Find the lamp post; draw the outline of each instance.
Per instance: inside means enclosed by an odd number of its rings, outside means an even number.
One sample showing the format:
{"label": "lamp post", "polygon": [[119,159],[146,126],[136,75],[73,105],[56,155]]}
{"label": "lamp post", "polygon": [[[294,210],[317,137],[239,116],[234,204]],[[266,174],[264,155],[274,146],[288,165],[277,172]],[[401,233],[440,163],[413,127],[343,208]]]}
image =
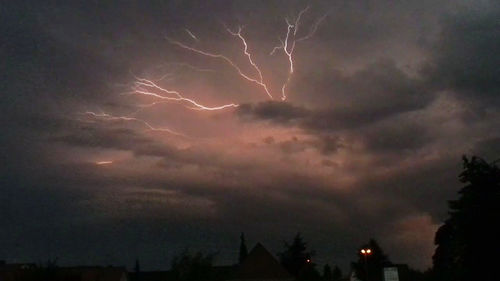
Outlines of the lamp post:
{"label": "lamp post", "polygon": [[367,261],[367,257],[372,254],[372,250],[369,248],[364,248],[360,251],[364,258],[365,277],[365,281],[369,281],[368,274],[369,276],[368,272]]}

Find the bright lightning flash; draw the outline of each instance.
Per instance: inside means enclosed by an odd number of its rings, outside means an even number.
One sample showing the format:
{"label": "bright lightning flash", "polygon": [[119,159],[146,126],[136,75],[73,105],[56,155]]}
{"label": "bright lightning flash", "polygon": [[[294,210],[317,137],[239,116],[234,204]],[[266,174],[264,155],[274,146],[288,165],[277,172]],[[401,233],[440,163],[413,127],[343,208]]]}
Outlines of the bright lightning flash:
{"label": "bright lightning flash", "polygon": [[[161,104],[168,103],[175,103],[192,110],[207,111],[215,111],[238,107],[238,103],[231,103],[214,106],[204,105],[192,98],[187,97],[177,90],[160,86],[159,82],[171,74],[167,74],[155,81],[147,78],[135,77],[131,90],[125,94],[132,95],[145,96],[155,99],[153,103],[142,105],[138,105],[139,109],[130,116],[115,116],[105,113],[86,112],[87,115],[104,120],[119,120],[140,123],[149,129],[155,131],[167,132],[174,135],[180,136],[184,135],[167,128],[155,128],[146,121],[133,116],[139,111]],[[253,73],[245,73],[240,66],[227,56],[222,54],[207,51],[193,47],[179,41],[167,38],[170,43],[186,50],[202,56],[221,60],[230,65],[241,78],[253,83],[262,89],[270,100],[274,99],[273,95],[265,81],[262,71],[253,59],[246,39],[242,33],[244,28],[240,27],[235,31],[226,27],[226,32],[240,40],[243,46],[242,51],[248,62],[253,69]],[[277,51],[282,50],[288,61],[287,77],[281,87],[281,100],[285,101],[287,98],[286,89],[294,72],[294,51],[297,43],[311,38],[325,18],[327,14],[316,20],[310,28],[308,33],[303,36],[298,35],[299,28],[302,16],[309,10],[308,6],[298,13],[297,17],[293,23],[286,17],[287,30],[284,39],[279,38],[281,44],[273,48],[270,55],[274,55]],[[184,29],[194,41],[199,42],[199,38],[188,29]]]}
{"label": "bright lightning flash", "polygon": [[289,66],[288,75],[286,80],[283,84],[281,90],[281,98],[283,101],[287,99],[286,88],[290,81],[291,77],[294,72],[294,64],[293,55],[295,48],[297,42],[305,41],[313,36],[322,22],[326,18],[327,14],[324,15],[317,20],[312,26],[307,34],[301,37],[297,37],[298,32],[302,15],[309,10],[309,6],[300,11],[294,23],[290,23],[289,19],[285,17],[285,21],[287,25],[287,30],[286,35],[284,39],[279,38],[281,44],[275,47],[274,47],[270,53],[270,55],[274,55],[276,51],[281,50],[287,57],[289,62]]}
{"label": "bright lightning flash", "polygon": [[200,40],[197,38],[198,37],[193,34],[195,33],[192,33],[189,29],[185,28],[186,34],[187,32],[189,36],[194,40],[198,42]]}
{"label": "bright lightning flash", "polygon": [[123,116],[114,116],[109,114],[103,113],[96,113],[88,111],[84,113],[92,117],[97,118],[104,120],[111,121],[115,121],[119,120],[123,121],[136,122],[141,124],[145,126],[150,130],[153,131],[166,132],[174,135],[181,136],[186,136],[183,134],[179,133],[167,128],[158,128],[154,127],[147,122],[141,119],[133,117]]}
{"label": "bright lightning flash", "polygon": [[[184,97],[179,91],[166,89],[159,86],[154,82],[150,80],[136,77],[136,81],[134,82],[133,91],[128,94],[132,94],[150,96],[156,98],[165,102],[176,102],[184,104],[187,108],[199,110],[203,110],[212,111],[219,110],[231,107],[237,107],[238,105],[233,103],[212,107],[202,105],[195,101],[195,100]],[[156,102],[146,106],[146,107],[158,104],[160,102]],[[166,95],[159,94],[156,92],[160,92],[166,94]]]}

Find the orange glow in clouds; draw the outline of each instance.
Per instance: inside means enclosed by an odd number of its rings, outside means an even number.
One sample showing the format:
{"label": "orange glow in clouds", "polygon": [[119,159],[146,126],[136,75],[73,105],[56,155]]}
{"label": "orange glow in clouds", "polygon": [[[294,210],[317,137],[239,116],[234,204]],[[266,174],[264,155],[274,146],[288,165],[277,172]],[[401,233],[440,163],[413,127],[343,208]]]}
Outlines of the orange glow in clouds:
{"label": "orange glow in clouds", "polygon": [[113,163],[113,161],[100,161],[96,162],[96,165],[108,165]]}
{"label": "orange glow in clouds", "polygon": [[[190,97],[189,98],[179,91],[175,89],[168,88],[159,84],[163,78],[156,80],[136,76],[130,91],[126,94],[130,95],[145,96],[155,99],[155,101],[145,105],[137,105],[139,109],[127,116],[118,116],[108,113],[98,113],[90,111],[85,112],[91,117],[109,121],[115,120],[130,121],[140,123],[151,130],[166,132],[174,135],[187,137],[182,133],[177,132],[167,128],[155,128],[146,120],[134,116],[139,112],[160,104],[171,103],[179,105],[192,110],[205,111],[214,111],[225,110],[238,107],[240,105],[234,102],[230,103],[212,106],[205,105]],[[179,41],[167,38],[170,43],[187,51],[203,56],[224,61],[231,66],[239,77],[255,84],[262,89],[270,100],[274,99],[273,95],[265,81],[261,70],[257,64],[252,58],[252,55],[249,50],[247,41],[243,35],[243,27],[238,27],[235,32],[226,27],[226,31],[232,36],[237,38],[242,44],[242,54],[247,58],[247,62],[253,70],[252,73],[245,73],[243,70],[236,62],[225,55],[200,49]],[[287,77],[281,87],[281,100],[287,100],[286,89],[294,72],[294,62],[293,53],[297,43],[308,39],[312,37],[321,23],[326,18],[326,14],[316,20],[305,35],[299,37],[298,32],[302,16],[310,9],[307,7],[300,11],[294,21],[290,22],[287,18],[285,20],[287,28],[284,38],[279,38],[281,45],[275,46],[269,55],[274,55],[281,50],[286,57],[288,62]],[[201,39],[188,29],[184,29],[194,42],[199,42]]]}

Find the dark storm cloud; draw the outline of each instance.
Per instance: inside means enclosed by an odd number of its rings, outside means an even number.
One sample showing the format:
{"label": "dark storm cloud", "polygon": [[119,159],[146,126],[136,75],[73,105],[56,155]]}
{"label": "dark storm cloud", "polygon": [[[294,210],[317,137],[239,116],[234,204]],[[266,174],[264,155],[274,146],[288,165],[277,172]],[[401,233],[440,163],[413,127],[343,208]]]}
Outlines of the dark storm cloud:
{"label": "dark storm cloud", "polygon": [[[400,2],[366,1],[362,3],[321,1],[311,3],[311,20],[325,11],[331,12],[314,39],[296,48],[297,68],[290,85],[290,102],[263,102],[241,104],[236,115],[250,125],[266,123],[283,128],[299,129],[307,136],[290,133],[285,138],[263,135],[261,145],[273,152],[267,161],[285,156],[281,162],[259,162],[258,150],[252,146],[236,147],[254,157],[248,163],[223,153],[235,148],[223,142],[222,149],[200,146],[178,147],[169,142],[169,136],[147,132],[138,125],[90,119],[80,113],[87,110],[111,108],[131,112],[132,107],[117,94],[123,90],[112,85],[129,82],[132,71],[141,73],[161,62],[178,62],[186,58],[199,62],[199,58],[170,47],[162,37],[166,35],[189,40],[183,29],[187,27],[207,40],[217,40],[213,49],[231,39],[214,31],[221,21],[229,24],[246,23],[253,47],[261,43],[271,46],[277,42],[276,34],[268,29],[284,25],[283,16],[291,17],[304,7],[304,1],[178,1],[165,2],[132,1],[71,1],[63,3],[8,2],[0,8],[0,56],[1,93],[0,178],[0,258],[34,261],[60,256],[62,264],[89,263],[131,263],[138,255],[146,268],[165,268],[172,254],[186,246],[207,250],[222,250],[221,263],[233,263],[239,231],[246,231],[250,241],[262,240],[275,252],[280,251],[281,241],[301,230],[318,253],[318,260],[345,265],[355,257],[354,249],[371,236],[380,237],[392,257],[422,268],[429,265],[429,255],[414,249],[432,247],[432,237],[406,244],[397,237],[408,232],[419,233],[424,227],[432,227],[446,216],[446,200],[453,196],[458,187],[459,155],[471,149],[485,155],[498,155],[498,136],[495,132],[496,102],[499,85],[498,62],[498,3],[456,13],[439,20],[455,3],[430,1]],[[338,184],[335,173],[322,177],[312,174],[302,175],[299,171],[320,169],[301,158],[296,163],[289,160],[311,151],[320,155],[316,162],[328,172],[353,173],[353,183]],[[122,152],[133,156],[127,161],[108,168],[96,167],[92,153],[101,157]],[[454,116],[454,109],[433,109],[442,89],[455,98],[449,106],[466,107]],[[231,92],[238,92],[241,86],[218,72]],[[418,66],[405,67],[413,58],[429,62],[421,72]],[[196,127],[197,123],[179,114],[180,123]],[[416,222],[416,228],[408,228],[404,221]],[[475,107],[463,101],[463,96],[475,102]],[[489,105],[486,113],[477,114],[485,104]],[[268,36],[260,43],[259,32]],[[344,163],[335,157],[346,154]],[[222,123],[229,113],[217,120]]]}
{"label": "dark storm cloud", "polygon": [[72,130],[66,129],[62,135],[50,138],[54,141],[60,142],[75,146],[88,147],[107,148],[121,150],[132,151],[138,155],[149,155],[163,157],[173,156],[177,153],[176,149],[168,146],[169,145],[159,143],[136,132],[136,130],[120,127],[110,128],[109,124],[103,124],[107,122],[102,122],[101,124],[89,123],[85,124],[81,124]]}
{"label": "dark storm cloud", "polygon": [[306,77],[301,77],[297,79],[306,81],[315,87],[309,90],[309,94],[305,99],[313,103],[310,109],[290,103],[274,102],[265,102],[257,104],[239,106],[239,114],[244,117],[252,117],[287,125],[298,125],[310,130],[325,131],[332,131],[357,128],[398,114],[423,108],[433,100],[433,94],[425,86],[424,81],[410,77],[396,67],[392,61],[379,61],[351,75],[346,76],[334,70],[323,69],[314,73],[308,73]]}
{"label": "dark storm cloud", "polygon": [[460,93],[481,99],[498,102],[498,90],[500,86],[500,57],[498,53],[500,46],[500,7],[498,3],[492,1],[487,4],[485,9],[461,10],[454,14],[446,17],[442,20],[443,27],[438,39],[432,48],[433,55],[432,60],[432,67],[429,74],[433,82],[442,88],[455,90]]}
{"label": "dark storm cloud", "polygon": [[347,146],[348,145],[344,143],[339,136],[331,135],[323,135],[318,138],[318,141],[313,143],[318,149],[320,151],[324,154],[328,155],[329,154],[337,152],[338,150]]}
{"label": "dark storm cloud", "polygon": [[289,139],[282,141],[275,141],[273,137],[268,137],[263,140],[264,143],[268,145],[275,145],[279,147],[284,153],[291,153],[302,152],[308,148],[312,147],[321,153],[327,155],[337,152],[338,150],[347,146],[341,139],[339,136],[331,135],[318,135],[314,140],[308,139],[304,140],[294,136]]}
{"label": "dark storm cloud", "polygon": [[438,202],[444,202],[455,196],[454,191],[458,190],[460,184],[458,180],[458,174],[461,168],[460,162],[454,156],[444,156],[435,161],[424,161],[401,170],[384,174],[368,176],[359,182],[359,195],[371,191],[388,201],[398,202],[406,206],[407,210],[413,210],[417,213],[421,212],[430,214],[435,218],[437,222],[444,220],[446,216],[446,209]]}
{"label": "dark storm cloud", "polygon": [[[321,258],[328,250],[320,244],[334,238],[335,243],[345,244],[349,248],[356,248],[365,236],[380,237],[383,246],[390,245],[396,230],[392,228],[392,223],[396,221],[404,221],[413,215],[429,211],[424,202],[429,199],[421,193],[429,193],[435,202],[448,198],[442,194],[448,194],[449,190],[438,191],[426,189],[434,183],[422,178],[418,182],[420,190],[413,193],[408,193],[407,181],[414,178],[409,175],[402,175],[399,182],[388,179],[378,179],[377,186],[366,184],[359,190],[352,190],[346,193],[341,191],[335,192],[321,188],[321,184],[311,179],[289,177],[285,179],[277,179],[279,185],[287,187],[283,190],[273,190],[270,186],[266,194],[241,191],[237,193],[230,193],[223,197],[217,197],[217,205],[223,218],[244,229],[249,229],[248,221],[241,221],[240,217],[245,217],[258,223],[252,223],[251,229],[247,234],[254,236],[261,231],[266,231],[268,236],[280,239],[289,239],[286,233],[302,232],[305,237],[315,237],[310,246],[315,249]],[[335,261],[348,260],[351,253],[343,248],[335,247]],[[398,248],[391,247],[391,256],[404,257],[404,253],[399,252]],[[416,232],[423,231],[416,226],[411,231]],[[322,215],[310,216],[312,210]],[[415,175],[422,171],[422,167],[414,171]],[[237,206],[232,202],[240,202]],[[282,196],[275,196],[282,192]],[[422,243],[416,247],[422,247]],[[420,267],[426,266],[422,263]]]}
{"label": "dark storm cloud", "polygon": [[[480,155],[491,156],[491,158],[486,158],[486,160],[491,161],[495,161],[499,159],[500,159],[500,137],[494,137],[492,138],[486,138],[479,141],[474,145],[473,153]],[[495,157],[497,158],[492,158]]]}
{"label": "dark storm cloud", "polygon": [[[435,42],[431,44],[430,53],[426,66],[418,71],[420,78],[413,78],[400,69],[390,60],[381,60],[351,74],[345,74],[336,69],[319,67],[306,73],[298,73],[297,81],[307,81],[308,83],[296,82],[298,91],[305,93],[300,95],[310,106],[302,107],[292,103],[286,104],[266,102],[262,104],[246,105],[241,107],[239,111],[241,116],[271,121],[281,125],[298,126],[313,132],[348,130],[366,127],[358,134],[370,150],[383,150],[387,152],[420,148],[429,143],[433,138],[428,128],[437,124],[424,124],[407,120],[390,120],[398,115],[425,108],[433,101],[439,90],[450,90],[458,94],[463,94],[476,103],[463,118],[468,122],[485,121],[490,124],[496,110],[490,107],[496,104],[500,78],[497,49],[499,44],[498,23],[499,5],[491,2],[486,10],[478,8],[467,11],[460,9],[456,13],[448,15],[441,20],[442,28]],[[313,88],[301,88],[301,85],[314,85]]]}
{"label": "dark storm cloud", "polygon": [[384,122],[368,128],[362,131],[360,134],[368,150],[373,151],[399,153],[404,152],[404,150],[417,150],[423,147],[432,141],[432,137],[428,131],[426,125],[406,120],[396,120],[394,121]]}
{"label": "dark storm cloud", "polygon": [[307,109],[287,103],[279,102],[273,102],[264,102],[256,104],[244,104],[239,106],[238,111],[243,117],[247,116],[252,117],[254,116],[258,118],[267,119],[274,121],[278,123],[288,124],[292,123],[292,126],[295,120],[299,120],[303,119],[311,114]]}
{"label": "dark storm cloud", "polygon": [[[114,124],[106,121],[96,122],[77,122],[73,128],[67,127],[59,135],[49,137],[49,140],[72,146],[84,148],[111,149],[113,150],[130,151],[137,157],[144,156],[151,156],[165,159],[165,162],[172,164],[201,164],[216,161],[215,157],[205,156],[194,153],[186,149],[182,150],[164,142],[159,142],[152,137],[144,135],[144,129],[130,128],[120,127],[126,124],[119,121]],[[207,160],[211,157],[211,161]]]}
{"label": "dark storm cloud", "polygon": [[[432,100],[432,96],[421,79],[410,76],[396,65],[394,59],[378,59],[349,75],[331,67],[319,67],[315,70],[297,74],[298,91],[301,99],[313,104],[318,107],[324,106],[354,110],[374,116],[381,117],[423,107]],[[305,80],[309,83],[300,83]]]}
{"label": "dark storm cloud", "polygon": [[14,99],[3,104],[9,110],[39,114],[50,111],[51,115],[64,110],[65,102],[69,99],[82,101],[94,98],[106,88],[105,81],[121,74],[120,70],[94,54],[80,44],[72,46],[53,37],[48,30],[49,26],[37,17],[40,12],[35,5],[28,5],[23,2],[19,3],[9,2],[2,10],[5,14],[2,18],[2,27],[5,40],[2,46],[3,65],[1,69],[5,83],[2,83],[3,91],[16,93]]}

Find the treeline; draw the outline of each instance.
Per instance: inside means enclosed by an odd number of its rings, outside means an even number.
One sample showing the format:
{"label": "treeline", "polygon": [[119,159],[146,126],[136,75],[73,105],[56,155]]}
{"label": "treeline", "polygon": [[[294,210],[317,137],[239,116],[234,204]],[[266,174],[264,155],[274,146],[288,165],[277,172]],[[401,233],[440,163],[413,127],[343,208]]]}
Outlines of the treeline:
{"label": "treeline", "polygon": [[498,224],[500,220],[500,170],[497,164],[499,160],[489,163],[482,159],[477,157],[468,158],[463,156],[463,171],[458,177],[465,186],[459,191],[459,199],[449,201],[449,217],[438,230],[435,237],[436,250],[433,259],[432,280],[449,281],[466,281],[471,280],[494,281],[500,280],[500,274],[496,267],[500,260],[497,253],[498,249],[498,240],[500,236],[500,228]]}
{"label": "treeline", "polygon": [[[436,249],[433,258],[433,266],[424,272],[393,263],[375,240],[371,239],[357,249],[357,260],[351,263],[351,269],[349,273],[343,274],[338,266],[325,265],[320,269],[314,261],[314,251],[307,250],[307,244],[299,233],[289,242],[285,242],[283,250],[278,256],[281,264],[286,269],[299,281],[338,281],[344,279],[354,278],[363,281],[384,281],[383,269],[387,267],[397,267],[402,281],[408,280],[415,281],[469,281],[473,280],[494,281],[500,280],[500,274],[496,267],[500,260],[497,256],[497,241],[500,237],[500,229],[497,225],[500,221],[500,170],[497,165],[497,161],[490,163],[478,157],[467,158],[463,156],[463,170],[459,175],[459,179],[465,185],[458,193],[458,199],[449,201],[449,217],[438,230],[435,236]],[[173,259],[172,270],[180,281],[193,281],[202,276],[211,276],[210,270],[214,255],[205,255],[198,253],[192,255],[186,253]],[[248,253],[243,233],[241,236],[239,262],[243,261]],[[191,266],[194,271],[187,270]]]}
{"label": "treeline", "polygon": [[[344,275],[339,267],[336,265],[332,267],[328,263],[321,266],[314,262],[314,251],[308,250],[307,245],[300,233],[297,233],[293,239],[289,242],[285,242],[284,247],[282,252],[278,253],[278,258],[281,265],[298,281],[338,281],[347,279],[352,275],[357,279],[361,280],[378,281],[383,281],[383,268],[386,267],[398,266],[403,278],[400,278],[401,281],[412,280],[412,281],[429,280],[430,275],[429,271],[423,272],[406,267],[402,267],[393,263],[374,239],[370,239],[367,243],[360,246],[358,253],[358,259],[351,263],[351,271]],[[191,253],[187,250],[173,258],[170,272],[172,280],[186,281],[211,280],[225,280],[224,271],[220,271],[225,267],[213,267],[213,263],[216,253],[205,254],[198,252]],[[243,233],[241,236],[239,259],[240,264],[244,261],[248,252]],[[370,255],[363,255],[361,249],[370,249]]]}
{"label": "treeline", "polygon": [[[424,272],[412,269],[404,265],[394,264],[375,240],[371,239],[353,252],[357,259],[351,263],[350,272],[344,274],[337,265],[316,265],[313,251],[307,248],[307,244],[299,232],[291,241],[284,242],[283,249],[278,255],[279,263],[298,281],[338,281],[343,280],[384,281],[384,268],[396,267],[400,275],[400,281],[468,281],[476,280],[489,281],[500,281],[500,271],[496,270],[499,260],[497,252],[500,229],[497,224],[500,220],[500,170],[497,164],[500,160],[490,163],[478,157],[467,158],[463,156],[463,170],[459,175],[459,180],[465,185],[458,191],[458,198],[448,202],[449,216],[435,235],[436,250],[433,256],[433,266]],[[200,252],[192,253],[185,251],[172,259],[171,268],[160,280],[191,281],[208,281],[225,280],[234,267],[217,267],[212,264],[217,253],[204,254]],[[58,280],[61,271],[54,259],[43,266],[37,266],[29,270],[30,275],[22,280]],[[240,244],[238,262],[242,263],[249,254],[243,232],[240,238]],[[136,261],[135,271],[132,275],[131,281],[142,281],[139,262]],[[0,265],[0,280],[8,273]]]}

